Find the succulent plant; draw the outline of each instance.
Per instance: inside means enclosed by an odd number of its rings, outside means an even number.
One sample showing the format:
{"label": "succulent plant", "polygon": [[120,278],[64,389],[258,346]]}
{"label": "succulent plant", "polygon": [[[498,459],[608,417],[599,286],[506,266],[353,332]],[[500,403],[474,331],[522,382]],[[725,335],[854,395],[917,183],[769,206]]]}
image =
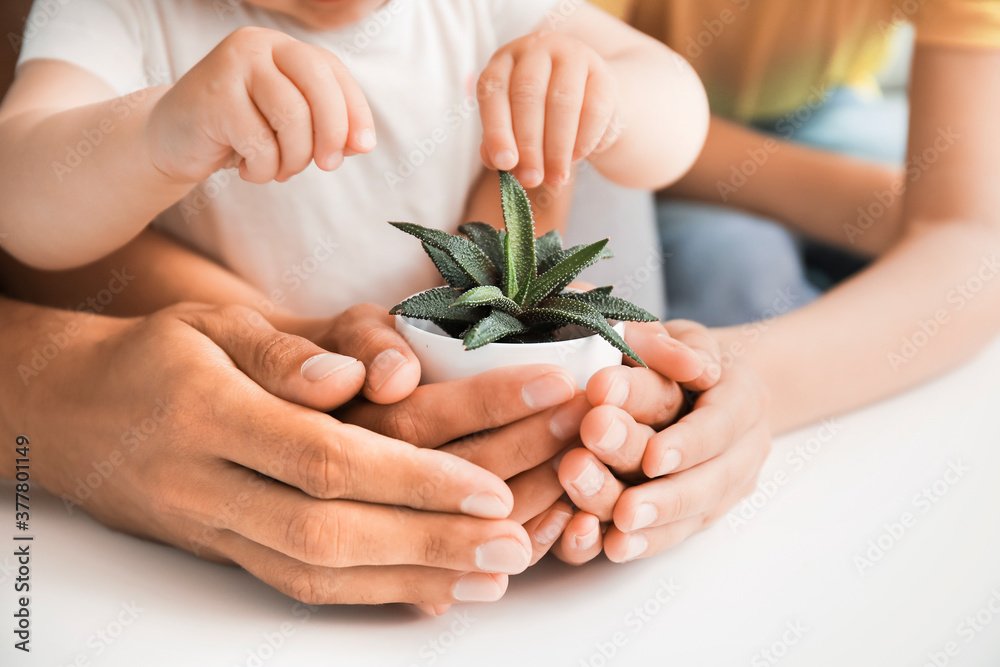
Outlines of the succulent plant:
{"label": "succulent plant", "polygon": [[458,235],[407,223],[389,223],[419,240],[448,285],[413,295],[393,308],[391,313],[432,321],[450,336],[463,339],[464,347],[471,350],[493,342],[546,342],[555,340],[554,332],[569,324],[594,331],[638,363],[645,365],[635,352],[608,323],[608,319],[635,321],[657,321],[655,316],[626,300],[613,296],[611,286],[584,291],[567,290],[567,286],[585,269],[600,260],[612,256],[607,249],[608,239],[564,249],[560,233],[554,230],[536,239],[532,211],[526,192],[513,175],[500,171],[501,196],[505,231],[480,222],[461,224]]}

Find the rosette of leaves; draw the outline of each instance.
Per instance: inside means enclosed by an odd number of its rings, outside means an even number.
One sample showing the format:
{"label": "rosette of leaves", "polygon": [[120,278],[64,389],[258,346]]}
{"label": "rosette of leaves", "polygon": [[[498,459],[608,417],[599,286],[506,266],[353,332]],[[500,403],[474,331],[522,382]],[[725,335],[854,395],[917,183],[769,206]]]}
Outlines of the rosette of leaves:
{"label": "rosette of leaves", "polygon": [[586,292],[567,290],[567,286],[586,268],[611,255],[607,248],[608,240],[565,248],[558,231],[552,231],[536,239],[532,211],[526,192],[513,175],[500,171],[502,205],[505,230],[498,230],[484,223],[474,222],[459,226],[460,234],[452,234],[410,223],[389,223],[419,240],[448,285],[413,295],[393,308],[391,313],[432,321],[449,335],[462,339],[466,349],[475,349],[493,342],[549,342],[555,340],[555,332],[569,324],[593,331],[639,364],[645,365],[635,352],[609,324],[607,320],[658,321],[655,316],[626,300],[612,295],[612,286],[596,288]]}

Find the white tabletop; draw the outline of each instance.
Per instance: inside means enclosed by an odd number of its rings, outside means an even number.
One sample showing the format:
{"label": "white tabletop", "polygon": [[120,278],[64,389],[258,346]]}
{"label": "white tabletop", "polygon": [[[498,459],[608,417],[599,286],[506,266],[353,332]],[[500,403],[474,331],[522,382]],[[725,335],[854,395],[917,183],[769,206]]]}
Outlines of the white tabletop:
{"label": "white tabletop", "polygon": [[505,599],[495,604],[458,606],[441,619],[431,619],[402,606],[305,609],[239,570],[203,562],[187,554],[111,532],[80,513],[69,516],[59,501],[36,490],[32,495],[32,654],[13,650],[14,569],[13,486],[0,483],[4,548],[0,557],[0,665],[196,666],[429,665],[655,665],[960,666],[1000,665],[1000,374],[1000,342],[969,366],[905,396],[779,439],[763,473],[759,509],[745,505],[746,523],[734,528],[726,519],[660,557],[623,566],[602,560],[578,569],[547,561],[513,580]]}

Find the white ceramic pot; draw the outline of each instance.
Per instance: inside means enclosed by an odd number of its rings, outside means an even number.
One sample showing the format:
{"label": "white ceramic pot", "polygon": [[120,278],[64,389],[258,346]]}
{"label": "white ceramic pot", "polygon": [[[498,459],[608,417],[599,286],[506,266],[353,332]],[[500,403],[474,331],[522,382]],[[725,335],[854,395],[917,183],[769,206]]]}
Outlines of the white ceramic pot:
{"label": "white ceramic pot", "polygon": [[[554,364],[567,369],[576,377],[579,388],[584,389],[590,378],[602,368],[621,365],[623,354],[597,334],[571,340],[543,343],[492,343],[475,350],[464,350],[462,340],[450,337],[429,321],[396,315],[396,329],[406,340],[421,363],[421,384],[428,384],[453,380],[508,366],[535,364]],[[624,335],[624,323],[619,323],[613,326],[620,335]]]}

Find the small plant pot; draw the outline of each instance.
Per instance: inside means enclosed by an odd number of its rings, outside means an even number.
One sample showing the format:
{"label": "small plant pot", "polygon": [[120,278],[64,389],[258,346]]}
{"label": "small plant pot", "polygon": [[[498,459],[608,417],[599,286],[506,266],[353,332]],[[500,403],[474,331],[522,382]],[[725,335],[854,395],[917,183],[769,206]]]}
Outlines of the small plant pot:
{"label": "small plant pot", "polygon": [[[450,337],[430,321],[396,315],[396,329],[408,343],[421,363],[421,384],[428,384],[460,379],[503,367],[536,364],[553,364],[563,367],[573,374],[580,389],[584,389],[590,378],[601,369],[622,364],[623,355],[620,351],[596,334],[554,342],[534,343],[491,343],[475,350],[465,350],[462,340]],[[616,323],[614,328],[620,335],[624,335],[624,323]]]}

